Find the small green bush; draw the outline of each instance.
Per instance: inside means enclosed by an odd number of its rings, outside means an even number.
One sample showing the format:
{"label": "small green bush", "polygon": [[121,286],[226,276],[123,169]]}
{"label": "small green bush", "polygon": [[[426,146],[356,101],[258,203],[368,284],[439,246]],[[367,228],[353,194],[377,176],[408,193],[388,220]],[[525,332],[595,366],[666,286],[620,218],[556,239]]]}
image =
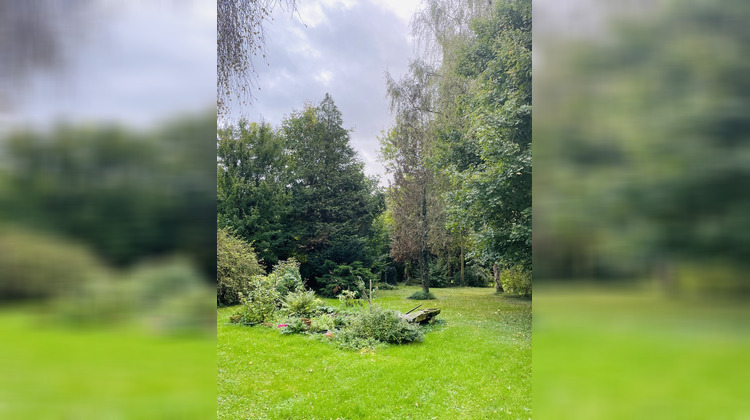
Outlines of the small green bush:
{"label": "small green bush", "polygon": [[393,284],[385,283],[379,283],[375,286],[373,287],[377,289],[378,290],[397,290],[397,286]]}
{"label": "small green bush", "polygon": [[254,275],[261,275],[265,272],[258,262],[257,257],[251,245],[230,233],[227,229],[217,229],[217,306],[230,306],[240,303],[240,293],[246,292],[248,283]]}
{"label": "small green bush", "polygon": [[269,275],[275,283],[279,294],[283,297],[290,293],[304,291],[304,284],[299,270],[300,264],[295,259],[291,258],[289,260],[283,261],[279,261],[274,267],[270,275]]}
{"label": "small green bush", "polygon": [[245,295],[241,295],[242,307],[238,313],[241,317],[241,321],[246,324],[251,325],[266,322],[273,318],[281,301],[281,297],[271,276],[254,276]]}
{"label": "small green bush", "polygon": [[471,262],[465,266],[465,278],[466,286],[473,287],[490,287],[494,282],[492,274],[489,269],[486,268],[475,262]]}
{"label": "small green bush", "polygon": [[507,294],[530,297],[532,293],[532,275],[531,271],[525,270],[519,267],[511,267],[513,268],[506,269],[501,272],[500,277],[501,283],[504,290]]}
{"label": "small green bush", "polygon": [[311,291],[299,291],[290,293],[285,296],[282,303],[282,311],[285,315],[305,318],[309,318],[316,315],[324,304],[320,299],[316,298],[314,292],[310,290]]}
{"label": "small green bush", "polygon": [[356,293],[348,290],[344,290],[337,297],[342,304],[344,308],[352,308],[356,306],[362,306],[362,301],[358,298]]}
{"label": "small green bush", "polygon": [[309,330],[312,332],[317,332],[330,331],[336,329],[336,324],[335,317],[330,314],[322,314],[315,317],[311,318],[311,322]]}
{"label": "small green bush", "polygon": [[407,297],[407,299],[416,300],[433,300],[437,298],[430,292],[426,292],[422,290],[420,290]]}
{"label": "small green bush", "polygon": [[297,334],[305,332],[308,328],[306,324],[299,318],[291,318],[285,322],[288,326],[281,328],[281,334]]}
{"label": "small green bush", "polygon": [[0,229],[0,300],[38,300],[52,298],[67,294],[72,290],[84,287],[90,282],[103,281],[107,275],[105,268],[88,249],[67,240],[43,234],[17,230]]}
{"label": "small green bush", "polygon": [[367,310],[363,311],[353,318],[350,324],[340,333],[336,337],[337,342],[343,347],[348,348],[355,346],[360,346],[364,343],[367,347],[371,347],[371,342],[377,342],[397,344],[422,341],[424,337],[418,326],[409,323],[400,317],[397,312],[381,308],[373,305]]}

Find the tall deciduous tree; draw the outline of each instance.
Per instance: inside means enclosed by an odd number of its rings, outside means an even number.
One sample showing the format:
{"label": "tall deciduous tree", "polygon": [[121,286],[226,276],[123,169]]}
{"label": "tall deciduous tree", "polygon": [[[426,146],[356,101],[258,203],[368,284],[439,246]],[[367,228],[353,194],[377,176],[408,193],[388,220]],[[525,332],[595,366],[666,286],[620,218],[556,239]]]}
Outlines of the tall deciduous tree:
{"label": "tall deciduous tree", "polygon": [[[447,172],[455,187],[447,195],[452,211],[474,227],[477,256],[489,263],[531,268],[531,63],[531,2],[526,0],[513,0],[499,3],[491,18],[475,21],[474,28],[477,37],[464,52],[458,67],[459,73],[473,80],[470,91],[463,98],[463,111],[469,121],[461,139],[465,145],[464,156],[453,154],[448,160]],[[494,267],[496,284],[500,288],[497,267]]]}
{"label": "tall deciduous tree", "polygon": [[381,156],[385,162],[386,170],[393,175],[393,181],[388,191],[390,208],[395,228],[392,245],[392,255],[398,262],[418,261],[422,286],[425,292],[429,292],[429,242],[432,212],[428,210],[429,206],[431,190],[434,184],[434,175],[428,164],[432,143],[432,127],[433,115],[436,111],[434,85],[430,79],[434,73],[433,69],[424,62],[414,60],[410,67],[410,74],[398,82],[387,75],[387,89],[391,102],[391,110],[396,114],[396,124],[381,140]]}

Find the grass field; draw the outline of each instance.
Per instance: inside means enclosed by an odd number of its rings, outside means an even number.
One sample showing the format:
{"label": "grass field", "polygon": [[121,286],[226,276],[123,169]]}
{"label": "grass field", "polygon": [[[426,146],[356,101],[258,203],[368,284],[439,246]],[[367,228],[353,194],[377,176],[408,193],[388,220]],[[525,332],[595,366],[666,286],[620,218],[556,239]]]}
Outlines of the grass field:
{"label": "grass field", "polygon": [[[446,324],[427,334],[423,343],[390,346],[372,353],[345,351],[328,344],[299,335],[283,335],[271,328],[228,324],[228,318],[236,309],[222,308],[217,313],[218,348],[217,352],[218,374],[217,417],[225,419],[442,419],[531,418],[531,301],[497,295],[489,288],[432,289],[438,300],[424,302],[423,307],[436,307],[442,310],[438,318],[445,320]],[[405,312],[418,303],[404,298],[416,291],[418,287],[405,287],[398,290],[380,292],[374,303]],[[339,301],[327,299],[327,305],[337,306]]]}
{"label": "grass field", "polygon": [[103,330],[71,330],[42,324],[26,310],[13,309],[0,312],[0,418],[9,419],[203,419],[213,418],[215,389],[215,341],[213,337],[197,337],[169,338],[149,335],[127,329]]}
{"label": "grass field", "polygon": [[567,286],[552,288],[535,287],[534,340],[534,393],[535,414],[544,419],[750,419],[750,400],[747,396],[750,360],[750,309],[744,302],[734,301],[667,299],[647,290],[619,290]]}

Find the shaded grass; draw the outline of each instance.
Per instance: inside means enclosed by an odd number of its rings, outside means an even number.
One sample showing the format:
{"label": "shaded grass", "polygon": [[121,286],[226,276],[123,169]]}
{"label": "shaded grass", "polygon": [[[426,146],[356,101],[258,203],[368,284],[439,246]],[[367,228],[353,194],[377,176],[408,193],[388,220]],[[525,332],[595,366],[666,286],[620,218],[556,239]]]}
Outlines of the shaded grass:
{"label": "shaded grass", "polygon": [[77,330],[51,327],[39,324],[39,319],[22,310],[0,311],[0,336],[4,338],[0,351],[0,419],[204,419],[213,416],[215,388],[213,381],[214,339],[195,337],[170,338],[153,336],[126,329],[105,330],[101,329]]}
{"label": "shaded grass", "polygon": [[[438,318],[447,322],[427,333],[423,343],[390,346],[373,352],[351,352],[299,335],[281,335],[273,329],[229,324],[227,319],[234,311],[233,307],[220,309],[217,316],[218,418],[341,419],[370,418],[376,419],[527,418],[531,417],[531,302],[507,299],[488,288],[462,288],[458,289],[433,289],[438,300],[426,302],[421,308],[436,307],[442,310]],[[405,300],[419,287],[407,287],[392,291],[381,291],[374,303],[404,312],[414,307],[416,302]],[[326,299],[326,305],[337,306],[338,300]]]}
{"label": "shaded grass", "polygon": [[736,303],[670,300],[646,290],[616,290],[588,287],[535,289],[534,346],[534,392],[535,412],[540,418],[561,419],[617,419],[656,418],[661,419],[750,418],[750,402],[747,398],[747,367],[750,360],[750,308]]}

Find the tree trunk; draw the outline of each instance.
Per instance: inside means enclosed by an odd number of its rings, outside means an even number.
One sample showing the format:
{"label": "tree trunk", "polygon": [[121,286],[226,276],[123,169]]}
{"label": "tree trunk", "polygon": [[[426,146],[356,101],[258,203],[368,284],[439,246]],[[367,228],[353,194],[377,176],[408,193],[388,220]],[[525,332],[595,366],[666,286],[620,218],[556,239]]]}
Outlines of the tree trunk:
{"label": "tree trunk", "polygon": [[499,267],[497,263],[493,263],[493,274],[497,293],[501,293],[504,291],[501,284],[500,279]]}
{"label": "tree trunk", "polygon": [[461,238],[461,242],[460,269],[460,274],[461,286],[465,286],[466,285],[465,278],[465,248],[463,234],[462,232]]}
{"label": "tree trunk", "polygon": [[423,185],[422,216],[422,222],[421,226],[422,230],[421,247],[421,251],[420,266],[422,278],[422,287],[425,293],[429,293],[429,276],[427,240],[428,240],[427,219],[426,187],[426,185]]}

